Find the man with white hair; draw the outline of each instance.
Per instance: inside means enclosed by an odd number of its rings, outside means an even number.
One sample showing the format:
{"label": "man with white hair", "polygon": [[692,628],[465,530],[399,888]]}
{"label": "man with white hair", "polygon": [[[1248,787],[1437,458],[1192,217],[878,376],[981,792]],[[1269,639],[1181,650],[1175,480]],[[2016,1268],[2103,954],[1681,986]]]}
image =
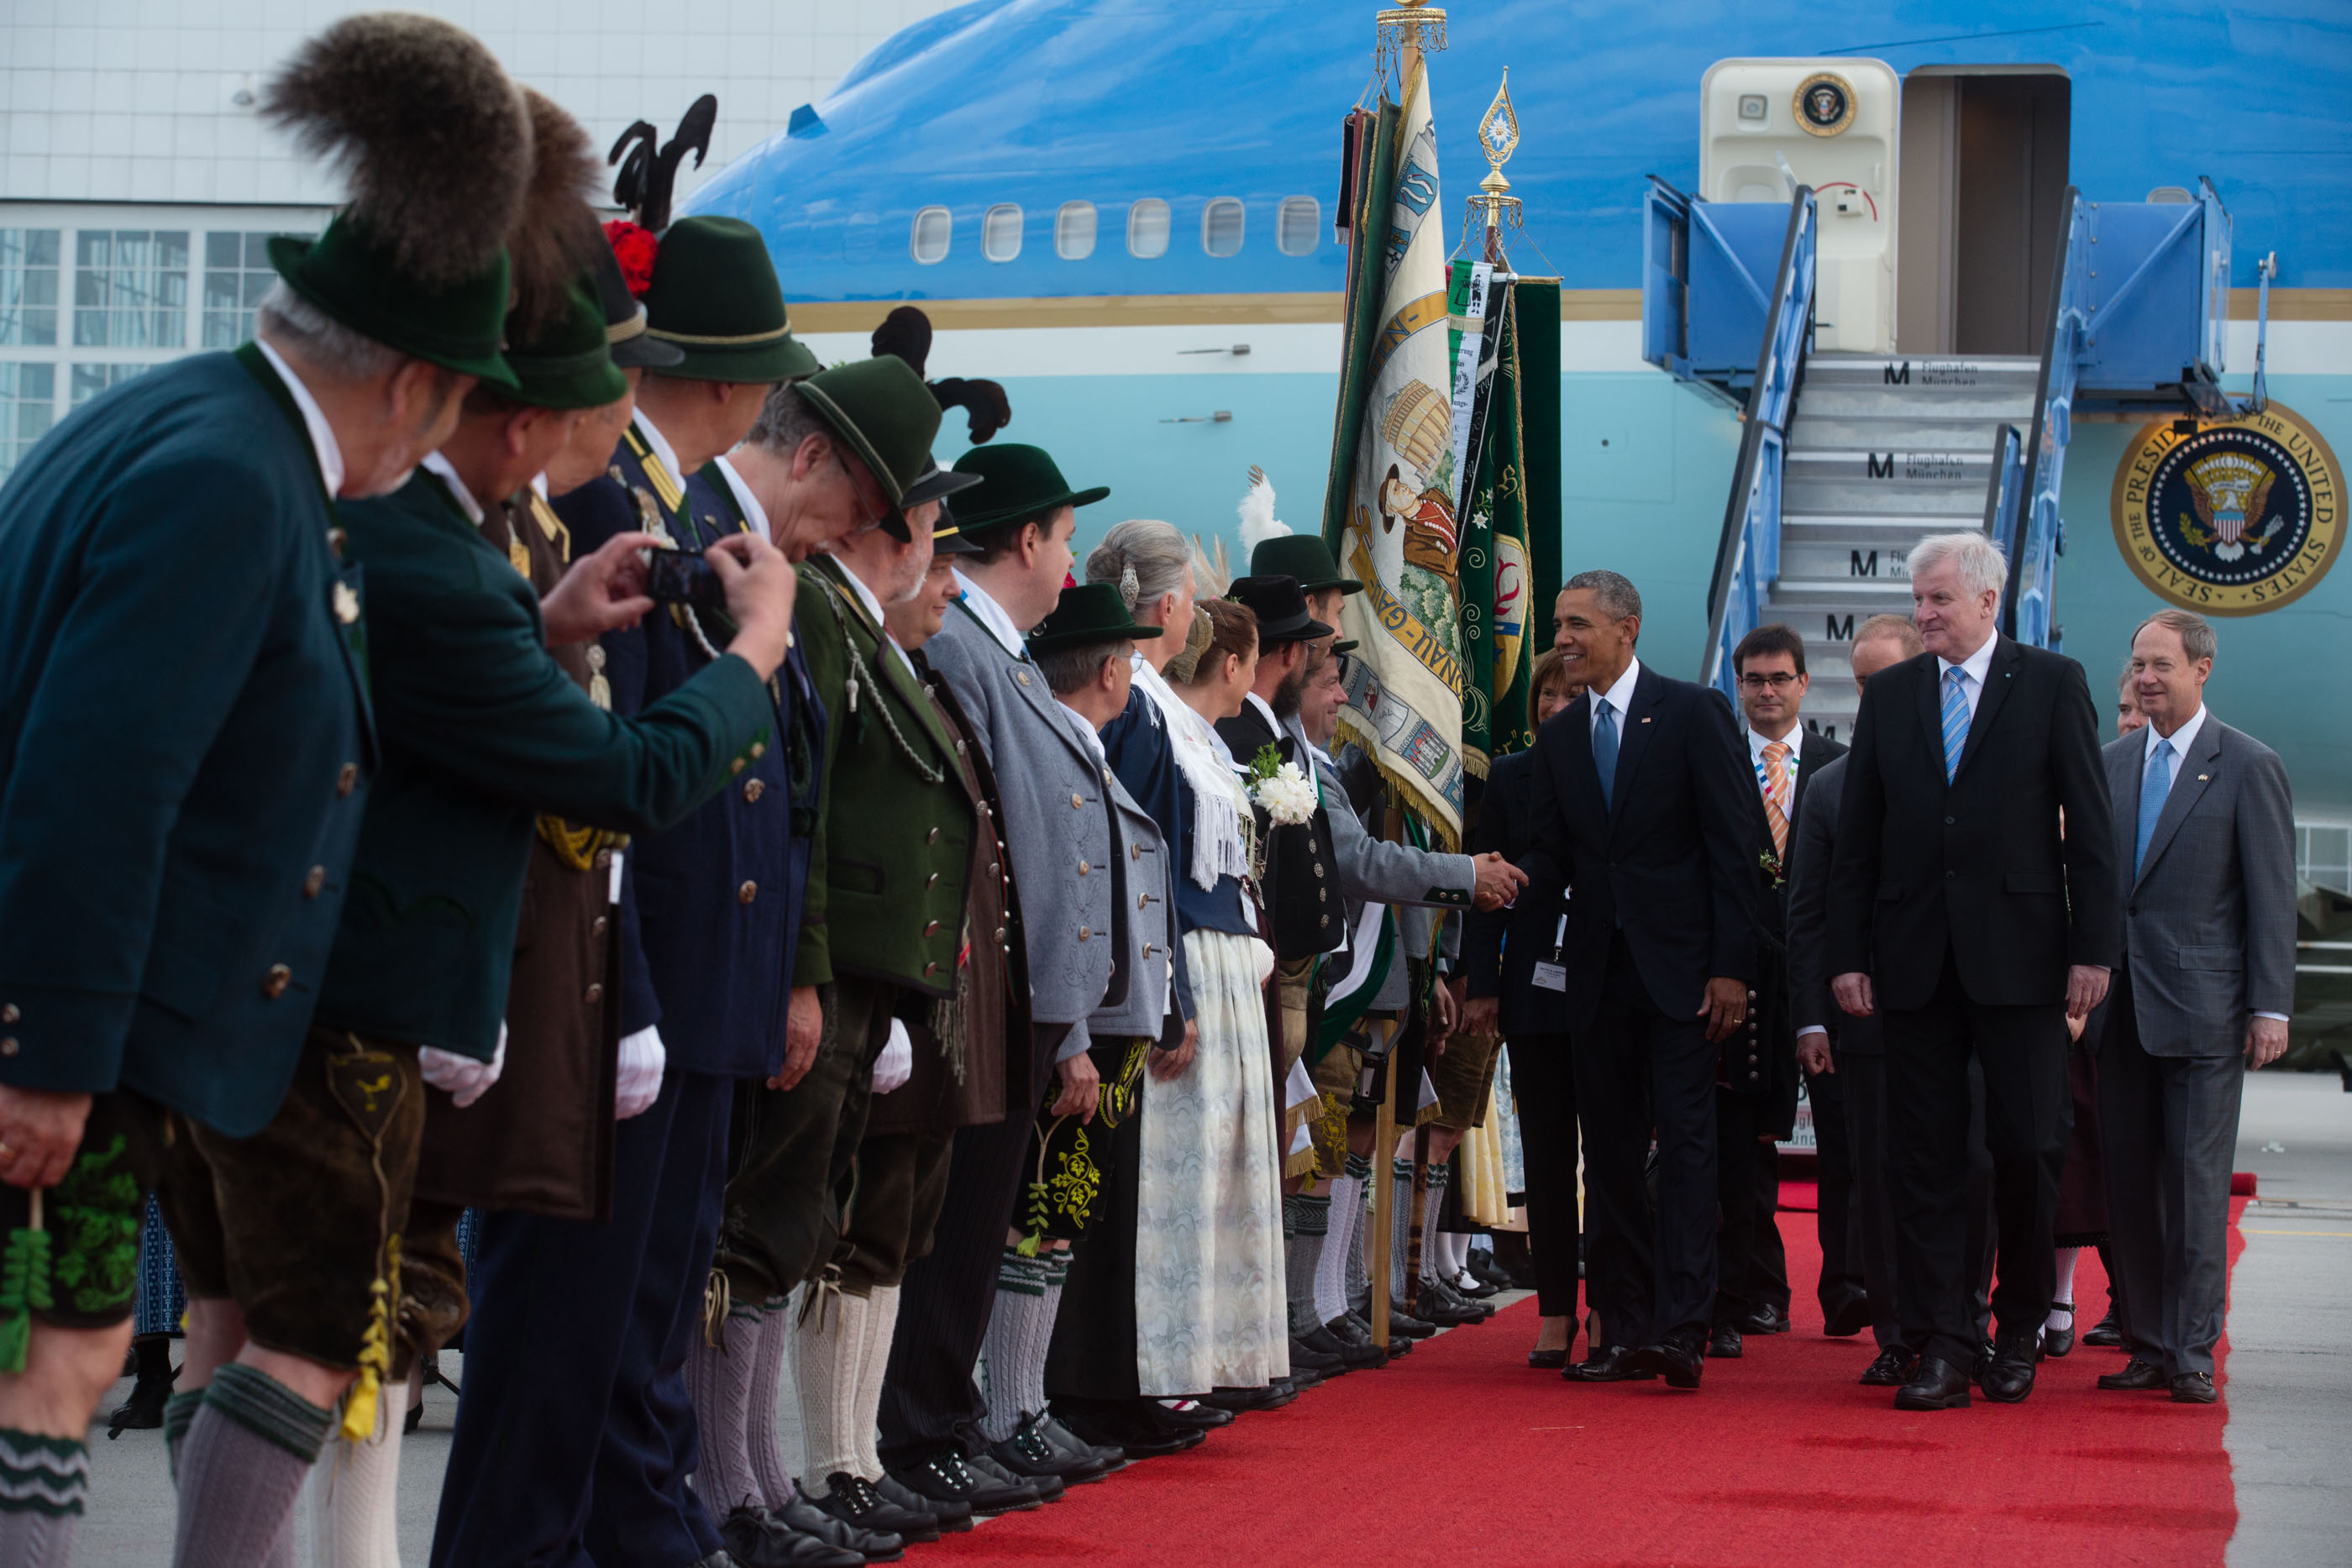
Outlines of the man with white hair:
{"label": "man with white hair", "polygon": [[2014,1403],[2029,1396],[2054,1287],[2053,1230],[2070,1124],[2066,1019],[2084,1019],[2104,996],[2118,943],[2121,900],[2095,707],[2078,664],[2000,634],[1996,622],[2007,562],[1984,535],[1967,532],[1924,538],[1909,555],[1916,622],[1927,652],[1881,671],[1864,686],[1844,780],[1829,906],[1827,961],[1838,1006],[1852,1017],[1882,1016],[1887,1060],[1903,1337],[1920,1367],[1895,1399],[1898,1409],[1965,1407],[1976,1341],[1965,1248],[1970,1058],[1981,1066],[2000,1246],[1995,1352],[1980,1380],[1988,1398]]}

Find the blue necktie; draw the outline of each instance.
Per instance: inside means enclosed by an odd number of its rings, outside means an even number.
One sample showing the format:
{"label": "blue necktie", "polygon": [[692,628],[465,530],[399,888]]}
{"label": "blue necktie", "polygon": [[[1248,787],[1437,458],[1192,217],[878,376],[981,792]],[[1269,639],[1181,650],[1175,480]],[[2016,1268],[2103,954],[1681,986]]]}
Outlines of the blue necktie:
{"label": "blue necktie", "polygon": [[1612,706],[1604,699],[1597,702],[1597,712],[1592,738],[1592,749],[1605,807],[1612,807],[1613,777],[1618,758],[1618,737]]}
{"label": "blue necktie", "polygon": [[2168,793],[2173,775],[2169,760],[2174,752],[2168,738],[2159,738],[2151,751],[2143,780],[2139,801],[2135,862],[2135,876],[2139,872]]}
{"label": "blue necktie", "polygon": [[1941,723],[1948,784],[1954,779],[1964,750],[1971,718],[1966,697],[1964,671],[1956,666],[1946,672],[1941,709]]}

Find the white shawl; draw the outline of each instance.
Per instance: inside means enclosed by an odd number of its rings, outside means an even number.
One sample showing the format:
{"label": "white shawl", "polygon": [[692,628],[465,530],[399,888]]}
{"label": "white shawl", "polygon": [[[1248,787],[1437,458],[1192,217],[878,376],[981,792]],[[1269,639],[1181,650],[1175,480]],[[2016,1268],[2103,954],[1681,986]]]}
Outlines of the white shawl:
{"label": "white shawl", "polygon": [[1191,857],[1186,874],[1202,890],[1214,890],[1221,874],[1246,881],[1250,871],[1241,822],[1242,804],[1228,750],[1213,727],[1186,704],[1139,653],[1132,663],[1133,679],[1161,714],[1176,762],[1194,795]]}

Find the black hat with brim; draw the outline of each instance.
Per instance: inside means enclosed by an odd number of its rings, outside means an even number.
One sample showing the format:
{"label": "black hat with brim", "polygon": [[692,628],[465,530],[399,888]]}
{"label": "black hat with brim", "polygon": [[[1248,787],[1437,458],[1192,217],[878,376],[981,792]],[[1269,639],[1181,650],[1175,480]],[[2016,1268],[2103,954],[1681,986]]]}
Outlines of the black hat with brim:
{"label": "black hat with brim", "polygon": [[933,500],[943,500],[948,497],[976,486],[985,482],[980,476],[967,474],[937,465],[935,460],[931,470],[909,485],[905,491],[900,503],[902,509]]}
{"label": "black hat with brim", "polygon": [[979,476],[988,483],[986,506],[966,508],[961,524],[966,534],[980,534],[1002,527],[1022,524],[1047,517],[1065,506],[1084,507],[1108,497],[1108,486],[1076,488],[1068,484],[1052,457],[1040,447],[1017,444],[993,444],[971,449],[957,460],[956,472]]}
{"label": "black hat with brim", "polygon": [[940,422],[940,408],[919,375],[893,355],[835,366],[797,383],[794,389],[811,410],[856,455],[879,485],[891,508],[879,526],[903,542],[911,538],[903,512],[908,488],[937,466],[929,450]]}
{"label": "black hat with brim", "polygon": [[525,405],[557,410],[604,407],[628,395],[629,384],[614,361],[607,340],[604,308],[583,288],[573,288],[564,316],[542,329],[530,340],[508,348],[505,357],[519,384],[509,396]]}
{"label": "black hat with brim", "polygon": [[651,279],[644,297],[650,338],[681,350],[681,361],[660,372],[680,379],[752,384],[792,380],[816,372],[820,362],[793,335],[772,262],[758,230],[738,219],[697,215],[678,220],[661,235]]}
{"label": "black hat with brim", "polygon": [[963,534],[961,522],[950,503],[942,499],[932,537],[935,555],[960,556],[978,556],[985,553],[982,548]]}
{"label": "black hat with brim", "polygon": [[1163,629],[1136,622],[1115,585],[1107,583],[1087,583],[1063,588],[1055,609],[1029,633],[1025,645],[1033,655],[1076,647],[1160,637]]}
{"label": "black hat with brim", "polygon": [[517,382],[500,352],[509,290],[509,261],[502,248],[491,267],[460,283],[437,290],[415,282],[396,267],[391,248],[373,239],[358,223],[340,214],[316,240],[275,235],[267,243],[271,265],[294,292],[341,324],[391,349],[511,392]]}
{"label": "black hat with brim", "polygon": [[630,293],[618,257],[600,232],[590,248],[594,258],[589,280],[602,309],[613,364],[622,369],[667,369],[678,365],[686,356],[682,348],[648,336],[646,309]]}
{"label": "black hat with brim", "polygon": [[1303,588],[1297,579],[1281,573],[1235,578],[1224,597],[1247,606],[1256,617],[1259,646],[1312,641],[1332,633],[1336,629],[1314,618],[1307,610]]}
{"label": "black hat with brim", "polygon": [[1249,570],[1255,575],[1286,575],[1297,580],[1305,593],[1315,593],[1336,589],[1349,594],[1362,591],[1361,581],[1345,577],[1326,542],[1317,535],[1286,534],[1261,540],[1253,550]]}

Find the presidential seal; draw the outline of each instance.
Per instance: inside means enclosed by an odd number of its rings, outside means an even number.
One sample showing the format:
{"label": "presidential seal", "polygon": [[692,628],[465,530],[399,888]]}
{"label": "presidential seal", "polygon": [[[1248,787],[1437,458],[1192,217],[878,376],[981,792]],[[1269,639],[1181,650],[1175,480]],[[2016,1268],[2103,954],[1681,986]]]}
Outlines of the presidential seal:
{"label": "presidential seal", "polygon": [[2148,424],[2129,448],[2115,479],[2111,508],[2117,548],[2137,575],[2159,598],[2210,615],[2248,615],[2273,610],[2307,592],[2328,570],[2344,542],[2343,494],[2336,458],[2320,434],[2285,406],[2273,402],[2262,414],[2198,424],[2185,434],[2169,421]]}
{"label": "presidential seal", "polygon": [[1850,128],[1857,113],[1856,97],[1852,83],[1833,73],[1821,72],[1807,78],[1797,90],[1792,103],[1799,125],[1810,134],[1825,137],[1839,135]]}

